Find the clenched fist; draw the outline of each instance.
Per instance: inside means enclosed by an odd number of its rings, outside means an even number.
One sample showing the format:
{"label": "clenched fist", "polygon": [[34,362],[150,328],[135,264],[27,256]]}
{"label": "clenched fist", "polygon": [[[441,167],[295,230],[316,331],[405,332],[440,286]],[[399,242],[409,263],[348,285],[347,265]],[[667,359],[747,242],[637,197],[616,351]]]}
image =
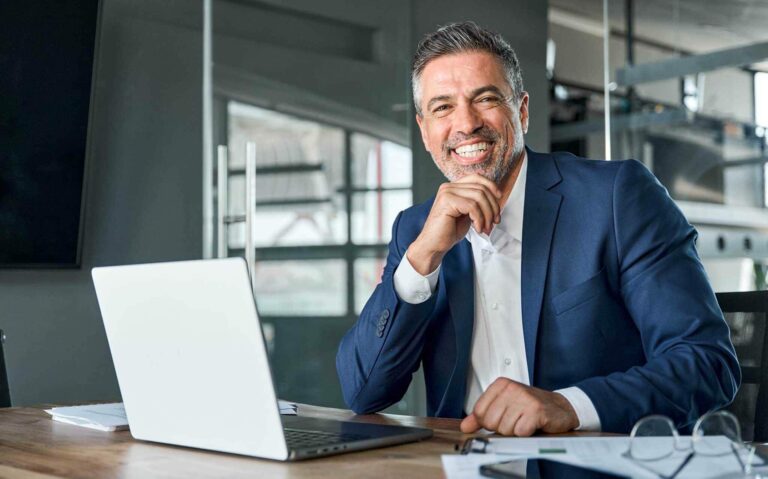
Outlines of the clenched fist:
{"label": "clenched fist", "polygon": [[472,412],[460,424],[463,433],[472,433],[482,428],[504,435],[515,436],[530,436],[539,430],[549,433],[560,433],[572,430],[579,426],[579,419],[569,401],[560,394],[528,386],[506,378],[500,377],[490,385],[478,400]]}

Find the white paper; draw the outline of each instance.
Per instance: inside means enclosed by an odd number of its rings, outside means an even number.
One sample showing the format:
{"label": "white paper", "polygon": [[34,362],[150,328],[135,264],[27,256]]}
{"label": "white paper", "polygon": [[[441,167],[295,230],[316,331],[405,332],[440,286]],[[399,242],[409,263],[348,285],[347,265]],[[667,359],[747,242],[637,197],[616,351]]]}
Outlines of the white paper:
{"label": "white paper", "polygon": [[128,423],[125,411],[122,403],[109,403],[107,404],[98,404],[81,406],[63,407],[56,407],[45,411],[51,415],[54,420],[65,423],[89,428],[104,431],[109,431],[124,430],[128,428]]}
{"label": "white paper", "polygon": [[442,455],[441,458],[444,471],[447,479],[478,479],[483,477],[479,471],[481,465],[497,463],[513,459],[507,455],[485,454],[468,454],[466,455]]}
{"label": "white paper", "polygon": [[[45,410],[56,421],[73,425],[104,431],[115,431],[128,429],[128,421],[123,403],[109,403],[105,404],[99,404],[78,406],[60,407]],[[298,407],[295,403],[278,400],[280,415],[297,415]]]}
{"label": "white paper", "polygon": [[297,415],[298,407],[296,404],[281,400],[278,400],[279,409],[280,415]]}
{"label": "white paper", "polygon": [[[443,456],[443,467],[449,479],[480,478],[478,465],[522,458],[542,458],[617,474],[640,478],[658,479],[659,474],[668,476],[682,464],[689,452],[691,443],[690,437],[681,437],[679,446],[680,450],[660,460],[652,461],[635,461],[625,456],[629,446],[629,437],[567,437],[563,438],[492,438],[486,454],[471,454],[464,456]],[[733,454],[727,454],[720,456],[707,456],[696,454],[676,477],[680,479],[695,478],[707,478],[718,479],[743,477],[741,466]],[[715,437],[708,440],[715,442],[722,441],[728,445],[729,440],[724,437]],[[565,453],[548,453],[541,451],[565,450]],[[656,438],[641,438],[653,445]],[[755,471],[767,471],[767,467],[760,467]],[[494,458],[487,462],[484,457]]]}

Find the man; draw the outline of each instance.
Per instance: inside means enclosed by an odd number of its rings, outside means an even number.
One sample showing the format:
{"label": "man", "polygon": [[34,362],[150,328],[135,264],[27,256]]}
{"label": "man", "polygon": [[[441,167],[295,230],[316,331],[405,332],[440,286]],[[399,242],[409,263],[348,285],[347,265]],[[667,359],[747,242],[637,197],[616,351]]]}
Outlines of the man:
{"label": "man", "polygon": [[692,424],[701,414],[731,402],[740,382],[739,368],[727,328],[694,247],[696,233],[655,178],[638,161],[592,161],[565,154],[540,154],[524,147],[529,101],[513,49],[499,36],[468,22],[448,25],[427,36],[418,47],[412,71],[413,95],[424,145],[450,182],[442,185],[433,199],[405,210],[396,218],[382,279],[353,328],[343,337],[336,362],[346,403],[357,413],[376,412],[400,400],[420,364],[424,370],[429,415],[463,418],[461,429],[468,434],[482,428],[507,435],[528,436],[539,430],[554,433],[576,429],[627,433],[638,419],[650,414],[668,415],[680,428]]}

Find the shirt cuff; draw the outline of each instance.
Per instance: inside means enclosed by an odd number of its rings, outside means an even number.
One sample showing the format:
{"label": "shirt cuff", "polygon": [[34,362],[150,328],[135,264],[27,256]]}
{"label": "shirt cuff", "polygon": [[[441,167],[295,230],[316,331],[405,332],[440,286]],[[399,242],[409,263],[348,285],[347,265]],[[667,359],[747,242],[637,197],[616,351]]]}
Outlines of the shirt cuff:
{"label": "shirt cuff", "polygon": [[584,391],[577,387],[571,387],[553,391],[559,393],[567,399],[575,411],[579,421],[579,425],[575,430],[582,431],[598,432],[601,431],[601,426],[600,419],[592,401]]}
{"label": "shirt cuff", "polygon": [[436,288],[440,269],[440,265],[432,272],[425,277],[416,271],[408,260],[406,251],[393,276],[395,291],[400,299],[410,304],[420,304],[430,299]]}

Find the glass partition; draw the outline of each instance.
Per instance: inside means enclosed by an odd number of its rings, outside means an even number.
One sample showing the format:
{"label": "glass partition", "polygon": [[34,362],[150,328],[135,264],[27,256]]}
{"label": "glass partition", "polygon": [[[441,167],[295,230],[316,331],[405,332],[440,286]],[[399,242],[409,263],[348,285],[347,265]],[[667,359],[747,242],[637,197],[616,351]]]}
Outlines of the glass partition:
{"label": "glass partition", "polygon": [[[211,256],[244,256],[250,264],[257,307],[267,331],[273,370],[279,394],[289,399],[328,406],[343,406],[335,368],[335,353],[343,333],[351,326],[379,280],[395,215],[412,204],[412,161],[409,141],[408,74],[410,1],[364,2],[352,9],[342,0],[319,2],[273,2],[266,0],[206,0],[210,13],[210,156],[206,172],[209,252]],[[412,392],[393,411],[419,413],[425,406],[414,404]]]}

